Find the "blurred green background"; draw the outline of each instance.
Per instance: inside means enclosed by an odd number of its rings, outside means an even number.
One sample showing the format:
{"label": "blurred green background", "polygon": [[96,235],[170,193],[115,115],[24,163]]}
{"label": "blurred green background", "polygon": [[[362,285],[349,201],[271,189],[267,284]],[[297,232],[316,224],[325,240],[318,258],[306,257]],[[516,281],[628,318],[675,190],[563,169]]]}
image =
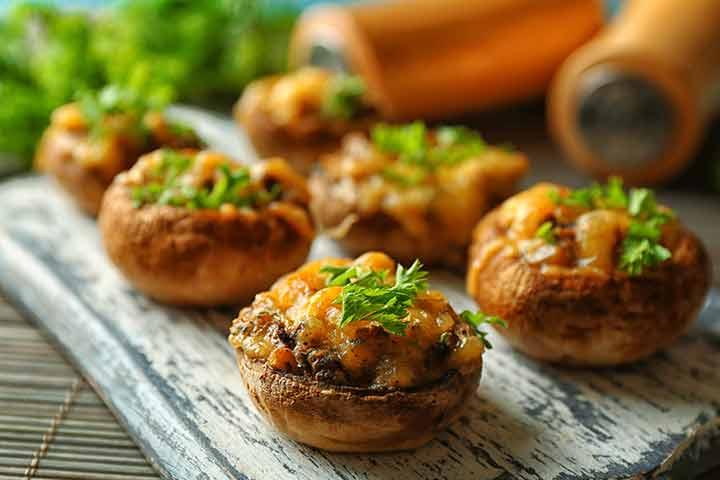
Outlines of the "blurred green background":
{"label": "blurred green background", "polygon": [[29,168],[35,145],[45,127],[54,108],[75,98],[80,94],[112,83],[140,90],[142,94],[165,102],[182,101],[208,106],[227,106],[237,98],[246,83],[256,77],[285,69],[288,37],[297,14],[310,2],[283,0],[127,0],[103,2],[85,0],[70,2],[46,2],[19,1],[0,3],[0,153],[0,174]]}

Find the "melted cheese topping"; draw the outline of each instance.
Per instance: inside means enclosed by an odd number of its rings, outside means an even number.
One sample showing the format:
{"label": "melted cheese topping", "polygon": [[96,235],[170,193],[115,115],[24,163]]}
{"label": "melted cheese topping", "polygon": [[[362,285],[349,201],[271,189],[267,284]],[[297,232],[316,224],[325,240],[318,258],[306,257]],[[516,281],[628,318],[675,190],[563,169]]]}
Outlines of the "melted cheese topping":
{"label": "melted cheese topping", "polygon": [[255,114],[260,113],[276,128],[297,139],[303,139],[315,135],[341,135],[350,130],[355,123],[355,119],[329,118],[322,114],[323,104],[336,74],[327,70],[311,67],[304,67],[286,75],[273,76],[254,81],[246,87],[237,107],[236,114],[244,122],[251,122]]}
{"label": "melted cheese topping", "polygon": [[[174,131],[166,117],[161,112],[149,112],[142,118],[127,114],[119,113],[106,116],[103,120],[102,134],[92,137],[89,126],[79,105],[75,103],[59,106],[53,113],[50,125],[46,133],[47,138],[53,138],[55,142],[60,142],[69,153],[67,159],[85,168],[95,170],[110,181],[117,173],[130,167],[142,154],[163,146],[178,148],[198,147],[202,144],[192,131],[182,133]],[[39,159],[42,168],[42,154]]]}
{"label": "melted cheese topping", "polygon": [[[281,158],[273,158],[265,161],[252,164],[247,167],[250,178],[246,187],[248,191],[266,190],[269,183],[278,183],[281,187],[279,197],[261,208],[272,214],[282,218],[301,235],[310,238],[314,236],[314,229],[308,213],[309,193],[304,178],[298,174]],[[178,185],[196,188],[211,188],[219,180],[219,166],[228,165],[231,169],[244,168],[221,153],[210,151],[181,150],[181,154],[191,157],[191,163],[187,169],[181,172],[177,180]],[[158,172],[163,162],[164,150],[157,150],[140,158],[130,170],[118,176],[118,181],[130,189],[147,185],[158,179]],[[229,215],[236,214],[239,210],[248,211],[250,207],[238,207],[230,202],[218,206],[220,213]]]}
{"label": "melted cheese topping", "polygon": [[[540,266],[544,272],[560,274],[578,272],[608,276],[617,270],[620,246],[626,234],[632,218],[625,209],[602,209],[590,210],[580,207],[555,204],[551,197],[552,190],[564,195],[570,192],[567,188],[545,183],[540,184],[509,199],[500,207],[496,225],[501,237],[495,240],[500,246],[510,248],[529,263]],[[671,248],[679,228],[677,221],[671,220],[662,227],[662,244]],[[555,225],[556,242],[550,243],[535,235],[541,225],[549,221]],[[482,263],[485,254],[475,260]]]}
{"label": "melted cheese topping", "polygon": [[392,335],[372,321],[357,321],[339,328],[343,308],[336,302],[343,287],[326,287],[327,275],[319,272],[324,265],[344,266],[352,264],[389,272],[388,282],[394,281],[395,262],[382,253],[368,253],[353,261],[346,259],[329,259],[312,262],[279,280],[269,291],[258,294],[252,306],[243,310],[233,324],[229,338],[232,345],[250,358],[267,361],[271,367],[293,373],[310,376],[322,382],[378,388],[407,388],[429,384],[441,378],[452,369],[468,374],[481,366],[484,344],[469,325],[459,318],[442,294],[433,290],[419,294],[409,311],[405,336]]}
{"label": "melted cheese topping", "polygon": [[[394,219],[408,232],[417,237],[440,234],[448,236],[449,244],[466,245],[470,241],[472,230],[480,217],[498,201],[511,193],[517,180],[524,174],[527,168],[527,161],[523,155],[488,146],[486,150],[476,158],[471,158],[454,165],[443,165],[431,171],[419,172],[415,167],[402,163],[396,156],[380,152],[365,135],[355,134],[346,137],[341,151],[324,159],[324,174],[331,184],[332,196],[354,207],[356,217],[371,217],[381,212]],[[423,175],[422,180],[408,185],[393,179],[386,174],[388,169],[410,178],[419,173]]]}

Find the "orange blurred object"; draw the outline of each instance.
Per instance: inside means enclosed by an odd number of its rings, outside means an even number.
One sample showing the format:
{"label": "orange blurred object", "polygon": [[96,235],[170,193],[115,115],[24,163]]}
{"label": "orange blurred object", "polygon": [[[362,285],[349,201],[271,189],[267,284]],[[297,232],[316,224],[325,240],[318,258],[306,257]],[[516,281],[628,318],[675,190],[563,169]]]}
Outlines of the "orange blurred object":
{"label": "orange blurred object", "polygon": [[300,19],[294,33],[290,49],[291,66],[310,63],[348,70],[364,78],[382,115],[387,118],[401,120],[420,118],[437,119],[497,106],[539,95],[545,91],[555,71],[571,52],[594,35],[604,23],[601,0],[397,0],[386,2],[374,2],[345,6],[323,6],[310,9]]}
{"label": "orange blurred object", "polygon": [[710,115],[720,105],[717,87],[720,83],[720,2],[716,0],[695,0],[684,2],[673,0],[629,0],[620,15],[603,34],[574,53],[560,70],[550,92],[548,113],[553,132],[574,165],[598,177],[621,175],[628,183],[650,184],[668,180],[686,166],[697,148]]}

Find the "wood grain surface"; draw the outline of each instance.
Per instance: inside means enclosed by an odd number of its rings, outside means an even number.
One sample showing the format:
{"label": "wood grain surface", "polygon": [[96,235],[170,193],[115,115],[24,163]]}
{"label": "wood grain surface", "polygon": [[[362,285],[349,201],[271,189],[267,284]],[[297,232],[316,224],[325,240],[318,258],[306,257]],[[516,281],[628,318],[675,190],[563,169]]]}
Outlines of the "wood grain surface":
{"label": "wood grain surface", "polygon": [[[165,479],[275,478],[406,479],[535,479],[688,478],[716,462],[720,444],[720,300],[715,293],[692,332],[667,351],[637,365],[611,370],[568,370],[543,365],[512,351],[497,335],[492,338],[497,347],[487,354],[483,378],[462,419],[424,448],[412,452],[377,455],[328,454],[282,438],[262,421],[244,392],[224,330],[235,309],[207,311],[173,309],[156,304],[133,290],[110,265],[102,251],[94,221],[81,215],[48,180],[32,176],[0,184],[0,286],[21,309],[49,332],[97,389]],[[461,278],[445,272],[433,272],[433,284],[445,292],[457,310],[473,306],[463,291]],[[321,237],[313,247],[312,258],[336,253],[334,245]]]}

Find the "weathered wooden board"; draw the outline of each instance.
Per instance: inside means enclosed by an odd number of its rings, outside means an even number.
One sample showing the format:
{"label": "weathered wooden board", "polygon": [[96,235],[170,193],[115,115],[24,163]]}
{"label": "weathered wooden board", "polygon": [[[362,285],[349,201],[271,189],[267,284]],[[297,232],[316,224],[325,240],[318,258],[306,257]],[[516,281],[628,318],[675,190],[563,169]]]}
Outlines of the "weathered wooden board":
{"label": "weathered wooden board", "polygon": [[[273,478],[410,479],[601,479],[637,477],[664,478],[673,466],[684,469],[672,478],[690,478],[692,469],[718,456],[695,457],[719,446],[720,406],[720,296],[713,294],[696,328],[673,348],[638,365],[612,370],[566,370],[539,364],[510,350],[501,339],[492,338],[497,347],[486,355],[486,365],[480,386],[461,420],[429,445],[413,452],[377,455],[330,454],[299,445],[278,435],[261,420],[244,392],[229,346],[217,327],[232,318],[234,311],[193,311],[162,307],[134,291],[111,266],[103,254],[94,222],[81,214],[44,178],[31,177],[0,183],[0,287],[59,342],[120,418],[164,477],[175,479]],[[447,294],[458,310],[472,306],[462,287],[462,278],[434,271],[433,283]],[[316,258],[334,252],[334,246],[325,239],[318,239],[311,255]],[[225,144],[224,149],[244,148]]]}

